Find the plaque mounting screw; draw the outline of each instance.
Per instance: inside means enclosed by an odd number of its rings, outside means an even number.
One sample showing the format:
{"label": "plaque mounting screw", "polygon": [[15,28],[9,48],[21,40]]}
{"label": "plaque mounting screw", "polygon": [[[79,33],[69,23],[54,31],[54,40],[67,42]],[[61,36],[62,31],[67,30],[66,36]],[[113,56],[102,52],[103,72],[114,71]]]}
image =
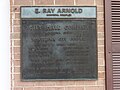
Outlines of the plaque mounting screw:
{"label": "plaque mounting screw", "polygon": [[16,9],[18,8],[14,8],[14,11],[18,10]]}

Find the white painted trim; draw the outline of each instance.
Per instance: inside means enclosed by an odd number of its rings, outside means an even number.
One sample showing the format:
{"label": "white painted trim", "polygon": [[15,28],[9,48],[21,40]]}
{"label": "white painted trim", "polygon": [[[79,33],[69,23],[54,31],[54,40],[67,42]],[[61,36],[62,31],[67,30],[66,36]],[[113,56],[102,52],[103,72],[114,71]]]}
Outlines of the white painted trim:
{"label": "white painted trim", "polygon": [[10,0],[0,0],[0,90],[10,90],[11,86],[10,73]]}

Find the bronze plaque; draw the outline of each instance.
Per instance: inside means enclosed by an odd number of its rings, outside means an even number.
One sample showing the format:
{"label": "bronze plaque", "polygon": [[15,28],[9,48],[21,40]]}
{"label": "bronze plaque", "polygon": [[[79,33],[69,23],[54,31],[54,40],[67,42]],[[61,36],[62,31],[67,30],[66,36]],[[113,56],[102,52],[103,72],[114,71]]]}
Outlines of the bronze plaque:
{"label": "bronze plaque", "polygon": [[21,21],[21,54],[22,64],[21,69],[22,79],[25,80],[46,80],[50,79],[55,80],[70,80],[97,79],[97,72],[98,74],[97,65],[97,37],[96,22],[96,18],[80,18],[64,19],[60,18],[54,19],[50,18],[46,19],[42,19],[38,18],[39,19],[27,18],[22,18]]}

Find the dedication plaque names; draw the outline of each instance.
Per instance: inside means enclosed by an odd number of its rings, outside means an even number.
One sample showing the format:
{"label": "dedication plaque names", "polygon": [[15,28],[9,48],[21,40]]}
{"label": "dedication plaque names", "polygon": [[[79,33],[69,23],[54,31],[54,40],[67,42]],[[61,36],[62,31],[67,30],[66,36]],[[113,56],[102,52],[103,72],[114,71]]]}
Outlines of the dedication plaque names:
{"label": "dedication plaque names", "polygon": [[33,7],[26,6],[22,7],[21,8],[21,62],[21,76],[22,80],[84,80],[97,79],[98,73],[97,66],[97,37],[96,18],[96,7],[83,7],[75,6],[77,7],[63,6],[60,7],[58,6],[37,7],[39,6]]}

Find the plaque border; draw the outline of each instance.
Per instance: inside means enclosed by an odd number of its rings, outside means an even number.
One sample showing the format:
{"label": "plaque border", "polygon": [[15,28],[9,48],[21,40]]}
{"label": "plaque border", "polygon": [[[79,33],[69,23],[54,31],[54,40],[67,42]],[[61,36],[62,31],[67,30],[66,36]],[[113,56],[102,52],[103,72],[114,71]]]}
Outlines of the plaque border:
{"label": "plaque border", "polygon": [[[20,6],[20,80],[23,82],[34,82],[38,81],[36,82],[40,81],[38,82],[43,81],[87,81],[96,80],[94,81],[98,80],[98,40],[97,25],[97,6],[53,6],[50,5],[46,6]],[[22,38],[22,20],[31,20],[29,19],[36,20],[80,20],[81,18],[25,18],[21,18],[21,8],[24,7],[95,7],[96,9],[96,18],[88,18],[87,19],[96,19],[96,66],[97,64],[96,69],[97,71],[96,78],[83,78],[69,79],[71,78],[67,79],[26,79],[22,78],[22,68],[23,64],[22,66],[23,61],[22,56],[22,45],[23,47]],[[86,19],[86,18],[82,18],[83,19]]]}

